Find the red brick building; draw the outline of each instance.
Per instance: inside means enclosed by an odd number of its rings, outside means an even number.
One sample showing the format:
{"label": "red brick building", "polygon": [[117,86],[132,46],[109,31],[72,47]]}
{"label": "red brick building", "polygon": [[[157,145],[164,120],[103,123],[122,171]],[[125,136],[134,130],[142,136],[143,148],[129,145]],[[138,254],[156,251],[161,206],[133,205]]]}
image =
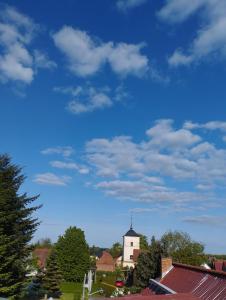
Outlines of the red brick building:
{"label": "red brick building", "polygon": [[111,272],[115,271],[116,261],[109,252],[105,251],[103,251],[102,255],[98,261],[96,263],[97,271],[100,271]]}

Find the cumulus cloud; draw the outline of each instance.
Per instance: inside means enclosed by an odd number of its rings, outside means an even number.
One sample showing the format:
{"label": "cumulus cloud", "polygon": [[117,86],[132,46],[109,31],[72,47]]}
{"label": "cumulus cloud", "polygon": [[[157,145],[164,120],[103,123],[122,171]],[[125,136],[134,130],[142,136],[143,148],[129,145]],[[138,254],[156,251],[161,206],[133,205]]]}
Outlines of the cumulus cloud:
{"label": "cumulus cloud", "polygon": [[148,1],[146,0],[118,0],[116,3],[117,7],[119,10],[124,12],[128,10],[139,6],[145,3],[146,2]]}
{"label": "cumulus cloud", "polygon": [[66,186],[71,179],[71,177],[69,176],[58,176],[52,173],[46,172],[48,173],[44,173],[35,175],[35,177],[33,181],[36,183],[46,185]]}
{"label": "cumulus cloud", "polygon": [[74,170],[79,172],[81,174],[87,174],[89,173],[89,169],[87,167],[78,165],[78,164],[73,162],[57,161],[51,161],[50,164],[53,167],[60,169]]}
{"label": "cumulus cloud", "polygon": [[222,121],[212,121],[205,123],[194,123],[190,121],[186,121],[188,122],[185,122],[183,127],[190,130],[197,129],[217,130],[222,130],[220,131],[226,132],[226,122]]}
{"label": "cumulus cloud", "polygon": [[121,43],[115,44],[112,42],[107,42],[105,43],[98,39],[90,36],[87,32],[67,26],[65,26],[53,35],[53,39],[56,46],[66,57],[70,71],[78,76],[85,77],[96,73],[107,63],[109,64],[114,72],[122,76],[133,75],[140,76],[146,72],[148,68],[148,59],[145,55],[141,54],[141,50],[144,46],[144,44],[131,44]]}
{"label": "cumulus cloud", "polygon": [[7,6],[5,8],[1,7],[0,16],[0,44],[2,52],[0,56],[0,75],[1,79],[5,81],[12,80],[16,80],[21,81],[25,83],[29,83],[33,80],[34,72],[32,67],[33,59],[31,53],[28,51],[27,46],[31,41],[37,26],[34,23],[31,19],[24,15],[20,13],[15,9],[11,7]]}
{"label": "cumulus cloud", "polygon": [[173,120],[159,120],[161,121],[157,121],[155,126],[146,131],[146,134],[151,138],[151,142],[148,144],[156,145],[159,147],[164,147],[169,149],[173,148],[174,149],[178,147],[180,148],[184,146],[185,147],[190,146],[200,141],[201,140],[200,136],[192,134],[191,132],[185,129],[174,130],[172,127]]}
{"label": "cumulus cloud", "polygon": [[0,80],[3,82],[13,81],[20,82],[27,84],[31,83],[35,74],[35,69],[40,68],[50,68],[55,67],[55,63],[49,60],[47,56],[38,50],[34,50],[34,53],[29,49],[32,41],[39,30],[39,25],[35,24],[33,20],[27,16],[21,13],[13,7],[1,5],[0,10],[0,48],[1,52],[0,57]]}
{"label": "cumulus cloud", "polygon": [[182,65],[189,65],[194,62],[202,60],[207,57],[219,57],[226,58],[226,37],[225,33],[226,21],[226,0],[195,0],[189,1],[183,0],[179,1],[175,0],[167,0],[165,5],[158,13],[159,18],[166,22],[173,23],[180,23],[185,21],[192,15],[198,12],[202,19],[201,25],[197,31],[195,39],[192,42],[187,52],[182,50],[177,50],[170,56],[168,61],[171,66],[176,67]]}
{"label": "cumulus cloud", "polygon": [[58,154],[63,156],[64,157],[70,157],[73,153],[74,151],[72,147],[71,146],[67,146],[61,147],[63,146],[56,146],[58,147],[47,148],[41,151],[42,154],[45,155]]}
{"label": "cumulus cloud", "polygon": [[56,92],[72,96],[72,100],[68,102],[66,109],[72,113],[76,115],[91,112],[98,110],[101,110],[112,107],[116,102],[122,101],[129,96],[125,89],[122,85],[119,86],[114,90],[106,86],[101,88],[92,86],[89,84],[83,86],[71,87],[73,86],[65,87],[55,87],[54,90]]}
{"label": "cumulus cloud", "polygon": [[[204,139],[204,135],[199,135],[195,134],[185,125],[180,128],[175,128],[172,120],[158,120],[146,132],[146,139],[134,142],[131,136],[117,136],[110,139],[103,138],[93,139],[87,142],[86,147],[86,157],[91,169],[101,178],[95,185],[96,188],[105,192],[108,196],[135,201],[150,203],[166,202],[175,203],[202,203],[201,207],[207,207],[207,203],[219,203],[223,198],[222,196],[218,197],[216,193],[219,189],[225,188],[224,183],[226,179],[226,148],[218,148],[210,142]],[[183,182],[190,185],[188,190],[179,184]],[[214,124],[223,125],[220,123],[209,122],[211,128],[215,128]],[[206,128],[200,127],[201,131]]]}

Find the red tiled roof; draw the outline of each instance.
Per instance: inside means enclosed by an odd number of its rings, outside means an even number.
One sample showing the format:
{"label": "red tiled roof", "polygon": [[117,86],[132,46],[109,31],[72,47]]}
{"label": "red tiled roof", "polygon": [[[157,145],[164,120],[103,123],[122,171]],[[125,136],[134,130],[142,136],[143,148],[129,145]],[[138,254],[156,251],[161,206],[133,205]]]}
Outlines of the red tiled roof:
{"label": "red tiled roof", "polygon": [[102,255],[98,261],[96,262],[97,270],[100,271],[111,271],[111,272],[115,270],[115,267],[116,261],[109,252],[105,251],[103,251]]}
{"label": "red tiled roof", "polygon": [[111,265],[114,264],[114,260],[112,256],[109,252],[105,251],[103,251],[102,255],[98,261],[97,260],[97,264],[107,264]]}
{"label": "red tiled roof", "polygon": [[161,284],[166,286],[178,293],[190,293],[196,296],[200,299],[207,300],[226,300],[226,272],[219,272],[211,270],[207,270],[203,268],[199,267],[195,267],[181,264],[174,264],[171,271],[161,280]]}
{"label": "red tiled roof", "polygon": [[[195,296],[194,295],[181,293],[182,294],[160,295],[155,295],[143,296],[139,294],[133,295],[129,295],[119,299],[132,300],[196,300],[200,299]],[[120,298],[115,298],[118,299]]]}
{"label": "red tiled roof", "polygon": [[43,267],[44,269],[46,265],[46,261],[50,253],[51,249],[47,248],[36,248],[33,252],[36,257],[37,257],[38,261],[38,266],[42,269]]}

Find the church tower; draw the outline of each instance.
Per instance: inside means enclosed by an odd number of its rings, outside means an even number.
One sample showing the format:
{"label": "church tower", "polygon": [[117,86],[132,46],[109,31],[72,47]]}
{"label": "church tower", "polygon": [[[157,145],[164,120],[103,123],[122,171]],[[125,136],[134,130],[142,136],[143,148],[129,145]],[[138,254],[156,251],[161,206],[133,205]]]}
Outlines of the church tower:
{"label": "church tower", "polygon": [[129,230],[123,237],[123,267],[127,267],[126,266],[130,267],[134,267],[134,250],[139,250],[140,248],[140,237],[133,229],[132,224],[131,222],[131,226]]}

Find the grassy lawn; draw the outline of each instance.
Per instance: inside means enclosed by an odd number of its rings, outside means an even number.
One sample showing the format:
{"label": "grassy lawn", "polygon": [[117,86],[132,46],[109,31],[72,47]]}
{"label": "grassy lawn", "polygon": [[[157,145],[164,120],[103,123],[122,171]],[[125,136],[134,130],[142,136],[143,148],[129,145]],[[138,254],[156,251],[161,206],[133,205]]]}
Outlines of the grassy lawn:
{"label": "grassy lawn", "polygon": [[[97,294],[94,296],[105,296],[109,297],[115,289],[114,285],[116,277],[115,274],[111,273],[105,273],[105,277],[102,273],[98,274],[97,273],[96,281],[97,282],[93,284],[92,292],[95,292],[101,289],[105,292],[101,295]],[[64,282],[61,285],[61,290],[63,294],[62,295],[61,300],[80,300],[82,295],[82,283]]]}
{"label": "grassy lawn", "polygon": [[81,299],[82,291],[82,284],[80,283],[67,282],[63,282],[61,285],[61,290],[63,294],[61,298],[63,300],[79,300]]}
{"label": "grassy lawn", "polygon": [[61,296],[61,300],[74,300],[74,294],[72,293],[65,293]]}

